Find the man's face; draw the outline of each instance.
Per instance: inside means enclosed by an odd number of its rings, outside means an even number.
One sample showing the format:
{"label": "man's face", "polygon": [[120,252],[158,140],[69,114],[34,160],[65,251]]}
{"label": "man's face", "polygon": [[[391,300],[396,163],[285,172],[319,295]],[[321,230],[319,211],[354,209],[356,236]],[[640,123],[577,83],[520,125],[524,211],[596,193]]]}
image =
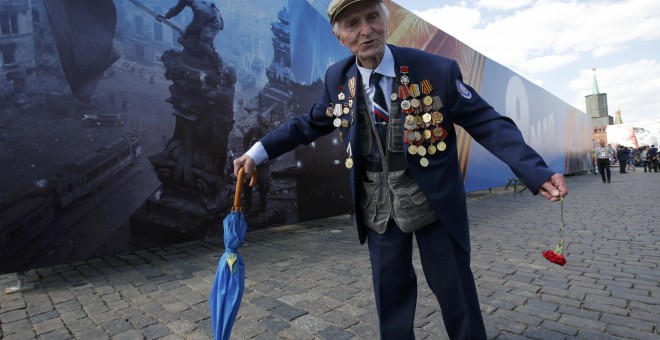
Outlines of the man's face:
{"label": "man's face", "polygon": [[387,28],[386,20],[380,9],[378,1],[366,1],[354,4],[342,11],[336,19],[337,24],[337,30],[335,35],[343,45],[347,47],[353,54],[357,56],[358,60],[362,66],[373,69],[377,67],[384,54],[384,46],[386,38]]}
{"label": "man's face", "polygon": [[605,145],[605,141],[604,140],[600,140],[599,143],[600,146],[604,146]]}

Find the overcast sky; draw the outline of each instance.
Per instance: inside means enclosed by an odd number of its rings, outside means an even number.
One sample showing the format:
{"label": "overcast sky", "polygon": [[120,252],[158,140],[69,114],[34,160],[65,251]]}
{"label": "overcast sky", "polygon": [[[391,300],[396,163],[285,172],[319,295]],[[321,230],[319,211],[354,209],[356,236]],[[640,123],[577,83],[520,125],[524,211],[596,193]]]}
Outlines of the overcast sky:
{"label": "overcast sky", "polygon": [[619,107],[624,123],[634,123],[660,119],[660,0],[539,0],[482,0],[460,1],[428,0],[393,0],[398,4],[411,11],[491,59],[511,69],[586,113],[585,96],[592,93],[594,69],[601,93],[607,93],[609,113],[612,117]]}

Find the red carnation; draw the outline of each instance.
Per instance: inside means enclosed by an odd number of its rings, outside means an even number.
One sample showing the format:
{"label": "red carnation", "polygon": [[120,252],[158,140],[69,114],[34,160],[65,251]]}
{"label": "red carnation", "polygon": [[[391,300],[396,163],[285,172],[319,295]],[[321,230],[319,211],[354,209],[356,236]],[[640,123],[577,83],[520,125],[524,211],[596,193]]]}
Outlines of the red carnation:
{"label": "red carnation", "polygon": [[546,259],[553,263],[563,266],[567,263],[566,259],[563,254],[564,244],[564,231],[565,225],[563,217],[563,203],[564,199],[562,197],[560,201],[561,211],[560,238],[559,242],[554,250],[547,250],[541,253]]}

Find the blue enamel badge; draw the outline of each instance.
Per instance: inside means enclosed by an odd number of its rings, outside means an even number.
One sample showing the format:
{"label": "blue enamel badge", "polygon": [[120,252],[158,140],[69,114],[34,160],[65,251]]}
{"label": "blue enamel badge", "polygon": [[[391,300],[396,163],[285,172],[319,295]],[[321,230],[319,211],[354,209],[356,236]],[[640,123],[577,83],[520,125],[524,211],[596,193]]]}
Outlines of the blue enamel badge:
{"label": "blue enamel badge", "polygon": [[456,82],[458,92],[465,98],[467,99],[471,99],[472,98],[472,94],[471,93],[468,89],[461,81],[457,79]]}

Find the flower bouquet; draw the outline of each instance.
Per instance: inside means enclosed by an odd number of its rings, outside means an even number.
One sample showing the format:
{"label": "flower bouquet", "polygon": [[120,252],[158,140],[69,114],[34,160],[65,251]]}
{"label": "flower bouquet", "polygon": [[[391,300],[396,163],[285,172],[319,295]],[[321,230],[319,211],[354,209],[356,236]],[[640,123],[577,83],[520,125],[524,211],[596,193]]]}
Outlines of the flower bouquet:
{"label": "flower bouquet", "polygon": [[564,200],[563,196],[560,200],[561,212],[560,236],[560,240],[554,250],[547,250],[542,252],[542,255],[548,260],[553,263],[563,266],[567,263],[566,259],[564,255],[564,234],[565,224],[563,216],[563,206]]}

